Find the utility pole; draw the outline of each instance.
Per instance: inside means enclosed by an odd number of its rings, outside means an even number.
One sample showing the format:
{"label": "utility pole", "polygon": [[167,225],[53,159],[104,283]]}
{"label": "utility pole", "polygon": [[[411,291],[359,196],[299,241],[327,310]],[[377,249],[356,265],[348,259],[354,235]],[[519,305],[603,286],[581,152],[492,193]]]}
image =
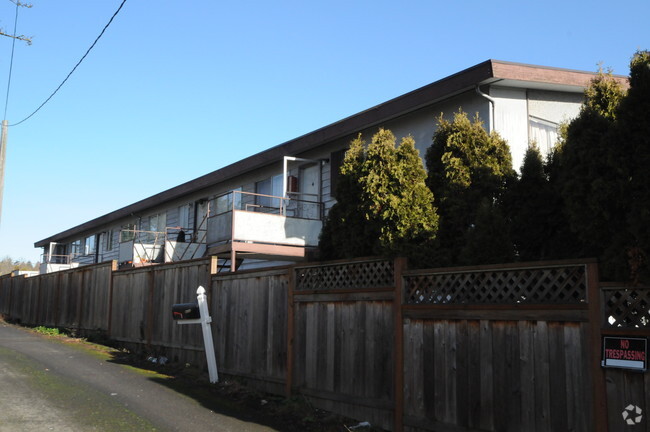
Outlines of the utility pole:
{"label": "utility pole", "polygon": [[1,128],[0,145],[0,223],[1,221],[2,211],[2,207],[4,184],[4,180],[5,160],[7,140],[7,132],[8,124],[7,120],[3,120]]}

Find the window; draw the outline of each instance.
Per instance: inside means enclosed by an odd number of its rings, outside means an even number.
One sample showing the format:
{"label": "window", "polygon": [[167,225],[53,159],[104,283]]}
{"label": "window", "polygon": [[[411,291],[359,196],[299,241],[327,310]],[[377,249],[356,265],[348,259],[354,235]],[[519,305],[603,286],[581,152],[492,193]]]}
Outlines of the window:
{"label": "window", "polygon": [[106,238],[105,241],[105,250],[107,251],[111,251],[113,248],[113,230],[110,230],[105,233]]}
{"label": "window", "polygon": [[90,255],[95,253],[95,237],[93,234],[92,236],[86,237],[84,243],[84,254],[86,255]]}
{"label": "window", "polygon": [[76,255],[80,255],[81,253],[81,240],[79,239],[74,241],[70,244],[70,251],[71,255],[75,256]]}
{"label": "window", "polygon": [[558,139],[558,124],[535,117],[531,116],[529,118],[530,141],[536,143],[543,157],[544,156],[548,155],[553,149]]}
{"label": "window", "polygon": [[120,242],[125,242],[132,241],[135,237],[136,224],[130,223],[126,224],[121,227],[120,236]]}
{"label": "window", "polygon": [[178,208],[179,216],[179,221],[178,225],[182,228],[181,229],[185,230],[189,229],[190,204],[185,205],[181,206]]}
{"label": "window", "polygon": [[149,231],[158,232],[164,232],[166,227],[166,216],[164,213],[160,213],[149,217]]}
{"label": "window", "polygon": [[241,195],[239,192],[243,189],[240,187],[228,193],[217,197],[215,203],[216,214],[220,214],[228,212],[233,209],[241,209]]}
{"label": "window", "polygon": [[272,198],[269,196],[280,197],[284,195],[282,190],[283,184],[283,175],[280,174],[256,183],[256,194],[265,195],[267,196],[256,196],[256,204],[260,206],[265,207],[268,209],[278,209],[280,206],[280,200],[277,198]]}

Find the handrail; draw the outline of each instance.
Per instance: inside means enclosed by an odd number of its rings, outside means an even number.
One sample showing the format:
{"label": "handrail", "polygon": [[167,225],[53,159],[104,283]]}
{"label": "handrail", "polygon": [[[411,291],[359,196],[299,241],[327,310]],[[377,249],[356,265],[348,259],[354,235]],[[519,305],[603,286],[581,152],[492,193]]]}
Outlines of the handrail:
{"label": "handrail", "polygon": [[[209,217],[213,217],[236,210],[247,211],[256,211],[254,210],[272,212],[275,211],[282,216],[289,216],[288,211],[293,210],[294,203],[297,205],[315,205],[318,209],[318,218],[308,218],[318,220],[322,219],[323,207],[323,203],[317,200],[301,199],[295,198],[298,196],[318,198],[317,194],[311,194],[295,192],[290,192],[287,197],[233,190],[214,197],[215,200],[232,195],[232,198],[228,201],[229,209],[218,213],[216,211]],[[277,206],[261,204],[257,202],[257,197],[269,199],[280,204]],[[254,197],[253,202],[244,199],[244,197]],[[234,198],[235,194],[240,195],[239,199]]]}

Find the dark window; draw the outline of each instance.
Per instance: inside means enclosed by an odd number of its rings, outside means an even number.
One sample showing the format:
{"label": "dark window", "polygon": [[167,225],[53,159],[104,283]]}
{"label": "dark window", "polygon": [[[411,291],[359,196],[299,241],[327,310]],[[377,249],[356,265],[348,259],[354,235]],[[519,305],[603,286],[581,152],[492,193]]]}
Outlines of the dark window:
{"label": "dark window", "polygon": [[338,151],[332,152],[330,156],[330,186],[331,190],[330,195],[336,198],[337,187],[340,176],[340,169],[342,165],[347,149],[343,149]]}

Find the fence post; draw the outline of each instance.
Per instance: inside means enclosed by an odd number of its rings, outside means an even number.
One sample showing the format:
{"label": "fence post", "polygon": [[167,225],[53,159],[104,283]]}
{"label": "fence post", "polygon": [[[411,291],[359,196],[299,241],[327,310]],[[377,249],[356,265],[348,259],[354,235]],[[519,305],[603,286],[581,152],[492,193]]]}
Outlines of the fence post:
{"label": "fence post", "polygon": [[294,301],[295,279],[295,267],[293,266],[288,269],[287,304],[287,347],[285,393],[285,395],[288,399],[292,393],[294,358],[293,352],[294,344],[295,319],[294,314]]}
{"label": "fence post", "polygon": [[394,403],[394,432],[401,432],[403,429],[404,385],[404,375],[403,324],[402,310],[403,286],[403,273],[407,268],[407,262],[406,258],[396,258],[394,262],[394,290],[393,307],[394,329],[394,389],[393,393]]}
{"label": "fence post", "polygon": [[9,286],[8,305],[7,314],[9,318],[13,318],[12,315],[12,299],[14,287],[13,276],[11,275],[10,274],[9,279],[8,288]]}
{"label": "fence post", "polygon": [[112,321],[113,299],[113,283],[114,273],[118,268],[118,260],[112,260],[109,278],[109,291],[108,306],[107,329],[107,337],[110,338],[112,329]]}
{"label": "fence post", "polygon": [[84,289],[86,277],[86,271],[82,269],[81,274],[81,278],[79,286],[79,291],[77,307],[76,313],[77,317],[77,331],[80,332],[82,325],[82,312],[84,297]]}
{"label": "fence post", "polygon": [[[60,321],[60,297],[62,273],[61,271],[57,271],[55,277],[55,292],[53,304],[54,311],[53,312],[53,319],[54,327],[59,327]],[[46,277],[44,275],[38,277]]]}
{"label": "fence post", "polygon": [[209,272],[210,276],[218,273],[218,256],[211,256],[210,259]]}
{"label": "fence post", "polygon": [[591,372],[593,391],[593,411],[594,430],[597,432],[606,432],[608,429],[608,423],[606,390],[604,372],[600,365],[601,355],[601,329],[602,325],[601,320],[601,306],[600,285],[598,269],[598,264],[594,262],[586,264],[587,270],[587,292],[589,325],[588,342]]}
{"label": "fence post", "polygon": [[150,269],[148,273],[148,286],[147,303],[145,331],[145,341],[148,349],[150,347],[152,342],[153,326],[153,301],[155,281],[155,275],[154,266],[150,266]]}

